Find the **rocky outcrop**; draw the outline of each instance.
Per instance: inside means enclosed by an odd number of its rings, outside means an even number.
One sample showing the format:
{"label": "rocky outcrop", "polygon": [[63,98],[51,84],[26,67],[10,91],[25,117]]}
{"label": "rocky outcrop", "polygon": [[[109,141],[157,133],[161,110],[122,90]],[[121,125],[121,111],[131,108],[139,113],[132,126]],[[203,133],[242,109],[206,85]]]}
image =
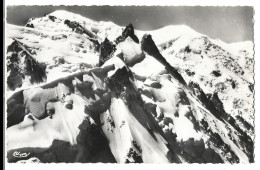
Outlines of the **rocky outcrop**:
{"label": "rocky outcrop", "polygon": [[29,23],[25,25],[25,27],[34,28],[34,25],[33,24],[29,24]]}
{"label": "rocky outcrop", "polygon": [[[197,83],[189,82],[189,87],[193,89],[194,94],[201,102],[215,117],[221,121],[226,124],[227,123],[235,129],[240,140],[240,144],[243,148],[248,156],[250,162],[253,162],[254,158],[253,157],[254,143],[250,136],[244,131],[242,130],[240,126],[234,118],[226,112],[223,106],[223,104],[218,97],[217,93],[211,94],[206,95]],[[219,134],[214,134],[217,135]]]}
{"label": "rocky outcrop", "polygon": [[58,18],[57,17],[50,15],[48,15],[48,17],[52,22],[56,22],[54,21]]}
{"label": "rocky outcrop", "polygon": [[7,57],[7,70],[9,74],[7,78],[7,84],[9,88],[13,90],[17,88],[17,87],[21,87],[23,83],[25,78],[28,77],[31,84],[40,83],[45,81],[46,79],[46,75],[45,71],[46,67],[44,64],[37,62],[35,58],[32,57],[32,56],[26,48],[27,47],[17,40],[14,40],[12,44],[8,46],[7,51],[9,55]]}
{"label": "rocky outcrop", "polygon": [[[202,130],[210,136],[209,143],[211,143],[214,147],[218,148],[221,152],[221,155],[225,157],[230,163],[239,163],[239,159],[235,153],[231,150],[230,146],[225,143],[222,139],[218,133],[214,133],[209,127],[208,123],[202,119],[200,122],[201,126],[202,126]],[[219,155],[216,156],[219,157]]]}
{"label": "rocky outcrop", "polygon": [[122,33],[122,35],[117,38],[116,37],[115,43],[118,44],[121,42],[123,42],[127,37],[131,37],[134,42],[139,43],[139,39],[138,38],[134,33],[134,28],[132,24],[130,24],[127,26],[126,27]]}
{"label": "rocky outcrop", "polygon": [[210,58],[215,59],[221,62],[223,65],[225,67],[239,76],[241,76],[245,73],[244,72],[241,66],[232,58],[230,53],[226,51],[219,46],[213,43],[207,38],[203,38],[204,44],[204,48],[206,49],[203,49]]}
{"label": "rocky outcrop", "polygon": [[88,36],[90,38],[96,38],[96,35],[94,34],[90,31],[83,27],[82,25],[75,21],[65,20],[64,23],[66,25],[70,28],[71,28],[73,32],[75,32],[79,34],[84,34]]}
{"label": "rocky outcrop", "polygon": [[24,100],[23,91],[18,91],[20,92],[15,93],[12,97],[8,99],[6,103],[7,109],[7,128],[19,123],[23,121],[24,117],[26,114],[25,109],[26,109],[23,102]]}
{"label": "rocky outcrop", "polygon": [[167,71],[176,79],[181,83],[186,86],[186,82],[185,81],[179,72],[167,62],[167,61],[160,53],[158,49],[153,40],[151,35],[147,35],[145,34],[142,39],[141,43],[141,47],[143,51],[144,51],[151,56],[152,56],[163,65],[164,65]]}
{"label": "rocky outcrop", "polygon": [[102,43],[101,43],[99,51],[99,55],[100,57],[99,62],[99,66],[102,66],[106,61],[112,57],[112,55],[116,50],[116,46],[106,38],[105,39]]}

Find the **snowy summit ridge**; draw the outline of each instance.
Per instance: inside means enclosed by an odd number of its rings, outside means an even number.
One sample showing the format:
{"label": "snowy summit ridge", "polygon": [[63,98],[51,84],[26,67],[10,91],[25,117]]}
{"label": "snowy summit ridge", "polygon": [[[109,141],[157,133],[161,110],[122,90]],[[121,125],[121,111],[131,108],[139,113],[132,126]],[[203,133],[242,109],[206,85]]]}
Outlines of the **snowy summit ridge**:
{"label": "snowy summit ridge", "polygon": [[[244,42],[228,44],[201,34],[184,25],[176,26],[171,25],[154,31],[143,31],[135,30],[132,23],[124,28],[111,22],[95,21],[70,12],[59,10],[38,18],[31,18],[25,26],[7,25],[7,52],[6,56],[7,72],[7,91],[8,95],[7,104],[7,158],[9,162],[79,162],[146,163],[250,163],[254,162],[254,117],[253,42]],[[17,151],[31,154],[24,157],[14,156]]]}

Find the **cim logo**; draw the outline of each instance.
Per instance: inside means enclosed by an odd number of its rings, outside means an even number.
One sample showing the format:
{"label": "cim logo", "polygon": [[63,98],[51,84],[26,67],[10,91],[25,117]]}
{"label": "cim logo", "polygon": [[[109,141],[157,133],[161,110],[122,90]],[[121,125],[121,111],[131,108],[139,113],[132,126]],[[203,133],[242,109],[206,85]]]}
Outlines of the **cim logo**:
{"label": "cim logo", "polygon": [[15,151],[13,154],[14,157],[19,158],[24,158],[29,156],[30,155],[30,151],[29,153],[22,153],[18,151]]}

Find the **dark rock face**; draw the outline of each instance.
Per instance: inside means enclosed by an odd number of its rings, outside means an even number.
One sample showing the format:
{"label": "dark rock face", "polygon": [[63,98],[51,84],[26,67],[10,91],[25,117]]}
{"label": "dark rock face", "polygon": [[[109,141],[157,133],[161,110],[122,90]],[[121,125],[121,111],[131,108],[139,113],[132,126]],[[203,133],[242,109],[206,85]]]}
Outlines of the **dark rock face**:
{"label": "dark rock face", "polygon": [[140,152],[139,154],[137,150],[136,152],[133,148],[130,148],[126,156],[127,156],[127,160],[126,158],[125,163],[143,163],[143,161]]}
{"label": "dark rock face", "polygon": [[189,53],[192,51],[189,46],[187,46],[184,48],[184,52]]}
{"label": "dark rock face", "polygon": [[[249,158],[249,162],[254,162],[254,155],[253,157],[254,149],[254,143],[252,139],[247,135],[247,133],[242,130],[240,126],[234,118],[225,112],[223,105],[223,104],[218,97],[217,93],[206,95],[197,83],[189,82],[189,87],[193,89],[193,92],[201,102],[215,117],[221,121],[226,124],[228,123],[229,124],[238,132],[238,136],[240,140],[240,143],[245,151]],[[231,162],[235,163],[238,161],[232,161]],[[222,141],[223,145],[227,145]],[[237,159],[240,160],[236,157],[235,160]],[[209,133],[211,132],[206,132]],[[219,134],[214,134],[217,135]]]}
{"label": "dark rock face", "polygon": [[181,75],[174,67],[172,67],[160,53],[151,36],[152,35],[149,35],[145,34],[142,39],[141,43],[141,47],[143,51],[144,51],[155,58],[157,60],[162,64],[163,64],[168,72],[176,79],[181,83],[186,86],[186,82],[185,81]]}
{"label": "dark rock face", "polygon": [[66,142],[58,140],[54,140],[52,144],[43,154],[39,155],[39,159],[43,162],[45,163],[56,162],[56,163],[61,162],[66,162],[68,163],[74,161],[74,158],[77,153],[76,147],[69,144],[69,142]]}
{"label": "dark rock face", "polygon": [[114,92],[115,92],[116,96],[118,97],[126,90],[125,87],[132,87],[132,85],[129,79],[132,79],[133,81],[133,76],[132,72],[125,67],[122,68],[117,70],[115,74],[109,79],[107,83],[109,88]]}
{"label": "dark rock face", "polygon": [[105,39],[101,44],[100,47],[100,53],[99,66],[102,66],[106,61],[112,57],[112,55],[116,50],[116,46],[106,38]]}
{"label": "dark rock face", "polygon": [[250,83],[248,87],[249,87],[250,90],[253,94],[254,90],[254,84],[252,84]]}
{"label": "dark rock face", "polygon": [[77,137],[77,142],[80,147],[81,151],[80,152],[82,153],[77,156],[77,162],[90,162],[94,163],[98,162],[109,163],[107,162],[113,163],[117,162],[116,161],[109,147],[108,142],[100,126],[93,124],[91,124],[89,120],[85,119],[79,127],[80,131],[79,135]]}
{"label": "dark rock face", "polygon": [[25,60],[26,64],[26,73],[24,74],[29,75],[31,75],[31,80],[30,78],[31,83],[40,83],[44,81],[45,78],[46,80],[45,65],[42,65],[39,63],[33,58],[27,55]]}
{"label": "dark rock face", "polygon": [[67,109],[72,110],[73,108],[73,104],[71,103],[67,103],[65,106]]}
{"label": "dark rock face", "polygon": [[134,28],[132,24],[130,24],[127,26],[126,27],[122,34],[124,38],[125,37],[126,37],[130,36],[136,43],[139,43],[139,40],[134,33]]}
{"label": "dark rock face", "polygon": [[252,130],[253,132],[254,129],[255,128],[241,117],[242,116],[236,115],[236,120],[243,124],[244,127],[248,130]]}
{"label": "dark rock face", "polygon": [[[191,81],[189,84],[189,86],[193,91],[194,95],[206,106],[206,108],[210,110],[214,115],[216,117],[219,119],[221,119],[220,118],[224,112],[223,109],[223,105],[216,95],[216,94],[212,96],[210,95],[207,96],[204,92],[200,87],[199,84],[195,83]],[[219,108],[220,110],[220,111],[218,110]],[[217,105],[217,109],[216,107]]]}
{"label": "dark rock face", "polygon": [[207,97],[213,104],[217,110],[224,113],[225,112],[223,104],[219,98],[217,93],[214,93],[207,96]]}
{"label": "dark rock face", "polygon": [[32,24],[26,24],[25,27],[35,28],[34,27],[34,25]]}
{"label": "dark rock face", "polygon": [[191,71],[188,69],[185,70],[185,71],[187,75],[193,77],[195,74],[195,72]]}
{"label": "dark rock face", "polygon": [[16,40],[9,46],[8,47],[7,52],[8,52],[12,53],[7,57],[7,71],[11,71],[8,77],[7,78],[7,83],[8,87],[12,90],[16,89],[17,87],[21,87],[21,86],[26,75],[30,77],[30,83],[34,84],[35,83],[39,83],[44,82],[46,78],[46,74],[45,72],[46,66],[36,61],[26,49],[26,46]]}
{"label": "dark rock face", "polygon": [[142,39],[141,42],[141,46],[142,50],[148,53],[148,54],[152,56],[156,56],[155,58],[161,55],[158,49],[153,40],[151,35],[149,35],[145,34]]}
{"label": "dark rock face", "polygon": [[64,23],[66,25],[70,28],[73,29],[71,30],[77,33],[82,34],[84,33],[84,30],[82,26],[78,23],[74,21],[75,22],[73,22],[69,20],[65,20]]}
{"label": "dark rock face", "polygon": [[192,163],[223,163],[223,161],[221,158],[213,149],[209,148],[205,148],[205,144],[203,140],[203,139],[196,141],[192,138],[190,138],[190,139],[184,142],[177,142],[176,146],[177,146],[180,151],[183,158],[186,159],[187,162]]}
{"label": "dark rock face", "polygon": [[51,21],[55,22],[55,19],[58,19],[54,16],[50,15],[48,17]]}
{"label": "dark rock face", "polygon": [[64,34],[59,34],[61,35],[56,35],[52,36],[52,40],[56,40],[65,39],[68,37]]}
{"label": "dark rock face", "polygon": [[220,77],[221,75],[220,71],[218,70],[214,70],[213,72],[212,70],[212,75],[214,75],[216,77]]}
{"label": "dark rock face", "polygon": [[214,146],[220,150],[222,151],[222,155],[231,163],[239,163],[239,159],[235,153],[231,150],[230,146],[225,143],[219,135],[220,134],[214,133],[213,133],[211,129],[209,127],[208,123],[204,120],[203,119],[200,121],[201,129],[210,136],[209,142]]}
{"label": "dark rock face", "polygon": [[66,25],[70,28],[73,29],[71,30],[79,34],[84,34],[88,36],[90,38],[95,38],[96,36],[90,31],[85,28],[77,22],[75,21],[65,20],[64,23]]}
{"label": "dark rock face", "polygon": [[134,28],[132,24],[130,24],[127,26],[126,27],[122,33],[122,35],[120,36],[115,40],[116,44],[120,44],[119,43],[124,41],[127,37],[131,37],[134,42],[139,43],[139,39],[138,38],[134,33]]}
{"label": "dark rock face", "polygon": [[231,86],[234,90],[238,85],[238,84],[235,80],[231,79],[226,79],[226,81],[230,83]]}
{"label": "dark rock face", "polygon": [[23,94],[22,92],[14,95],[14,98],[8,100],[7,103],[7,128],[19,123],[23,121],[24,119],[25,114],[26,116],[25,109],[26,109],[24,105],[23,104]]}

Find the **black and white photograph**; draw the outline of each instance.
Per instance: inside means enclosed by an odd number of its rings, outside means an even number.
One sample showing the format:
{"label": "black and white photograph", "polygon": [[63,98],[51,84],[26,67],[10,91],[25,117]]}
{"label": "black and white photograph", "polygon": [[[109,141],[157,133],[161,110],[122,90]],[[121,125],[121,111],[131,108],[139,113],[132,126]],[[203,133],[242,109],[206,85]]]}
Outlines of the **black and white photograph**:
{"label": "black and white photograph", "polygon": [[255,163],[255,107],[254,94],[255,90],[254,69],[255,58],[254,47],[254,6],[127,6],[47,5],[7,5],[6,10],[4,63],[5,73],[5,150],[7,163],[39,164],[54,163],[103,163],[126,164],[130,163],[147,164],[161,163],[174,164],[192,163],[207,164],[248,164]]}

